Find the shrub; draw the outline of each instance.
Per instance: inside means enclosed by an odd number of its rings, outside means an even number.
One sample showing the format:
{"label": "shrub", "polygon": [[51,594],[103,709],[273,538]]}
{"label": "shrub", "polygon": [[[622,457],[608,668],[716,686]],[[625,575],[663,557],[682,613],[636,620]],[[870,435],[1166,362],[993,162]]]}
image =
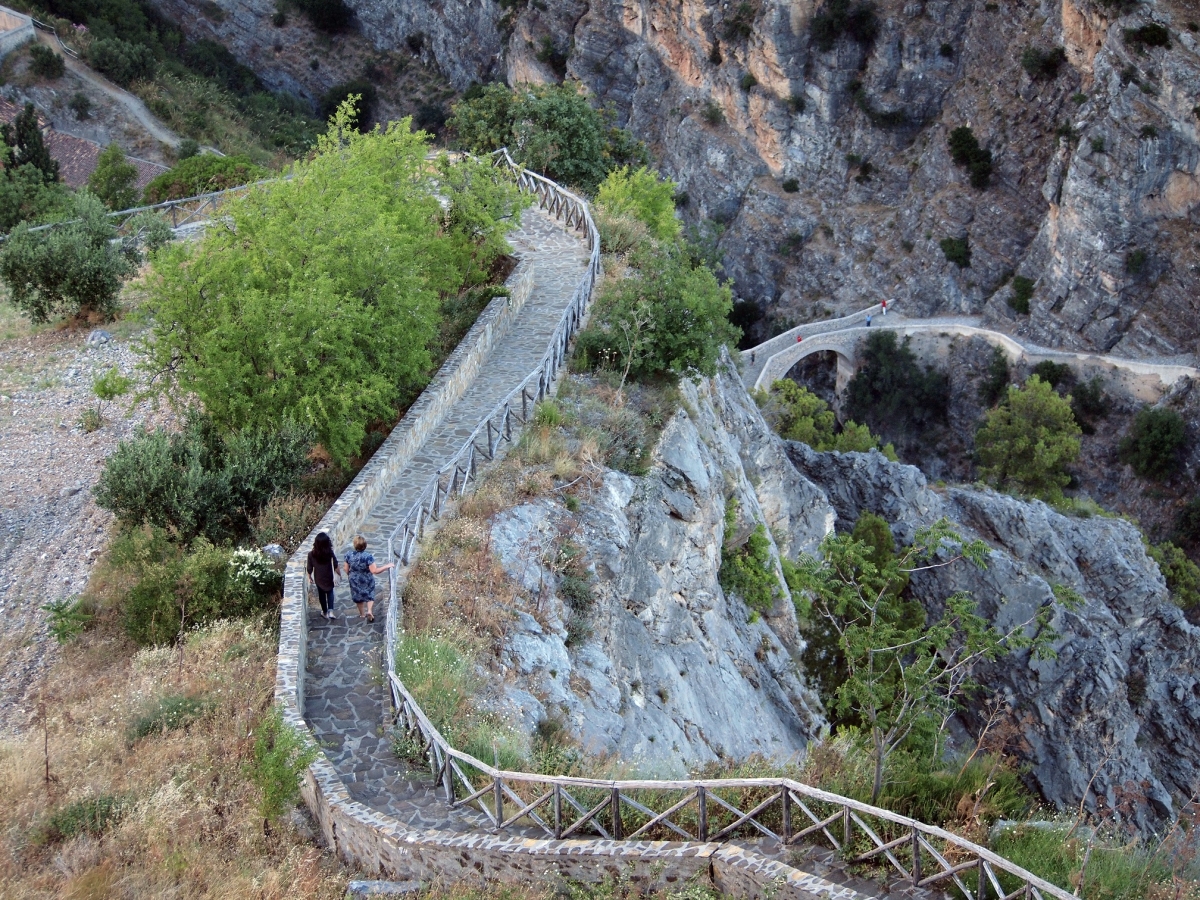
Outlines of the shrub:
{"label": "shrub", "polygon": [[939,48],[939,55],[944,58],[953,58],[954,54],[954,49],[952,45],[948,43],[942,43]]}
{"label": "shrub", "polygon": [[352,101],[354,122],[360,132],[367,132],[373,118],[378,93],[375,85],[365,78],[359,78],[333,86],[324,93],[318,102],[318,114],[322,119],[329,120],[343,104]]}
{"label": "shrub", "polygon": [[254,164],[247,156],[235,156],[221,157],[214,154],[203,154],[182,158],[174,168],[157,176],[146,185],[143,198],[147,204],[155,204],[174,199],[180,199],[248,184],[270,176],[270,171]]}
{"label": "shrub", "polygon": [[259,809],[264,821],[264,831],[270,822],[279,819],[299,799],[301,775],[318,756],[318,750],[307,741],[301,732],[283,721],[282,712],[278,706],[273,706],[258,722],[249,774],[261,793]]}
{"label": "shrub", "polygon": [[1200,497],[1194,497],[1182,508],[1176,517],[1172,539],[1177,544],[1193,551],[1200,549]]}
{"label": "shrub", "polygon": [[819,451],[862,452],[878,449],[891,459],[895,460],[895,452],[890,444],[885,446],[867,427],[848,420],[839,433],[836,427],[836,418],[824,400],[789,379],[779,379],[772,384],[769,392],[756,392],[755,397],[767,422],[784,439],[802,442]]}
{"label": "shrub", "polygon": [[1052,80],[1057,76],[1061,67],[1066,61],[1065,50],[1061,47],[1056,47],[1049,49],[1044,49],[1032,46],[1028,46],[1023,50],[1020,61],[1023,68],[1032,79],[1039,80]]}
{"label": "shrub", "polygon": [[1121,462],[1130,465],[1139,476],[1157,480],[1162,480],[1176,473],[1182,466],[1181,452],[1186,442],[1186,433],[1183,419],[1180,414],[1170,409],[1145,407],[1138,411],[1130,428],[1118,445],[1118,456]]}
{"label": "shrub", "polygon": [[993,165],[991,150],[983,149],[969,126],[960,126],[949,133],[948,142],[951,155],[955,163],[968,169],[972,186],[982,190],[988,186]]}
{"label": "shrub", "polygon": [[[180,142],[176,150],[176,158],[179,163],[198,155],[200,151],[199,142],[192,138],[184,138]],[[230,157],[214,157],[218,159],[227,159]]]}
{"label": "shrub", "polygon": [[353,10],[342,0],[293,0],[296,6],[305,14],[316,29],[329,33],[335,33],[345,30],[350,24],[354,15]]}
{"label": "shrub", "polygon": [[49,602],[40,608],[47,613],[48,630],[60,645],[71,642],[83,632],[92,619],[92,615],[81,606],[80,598],[72,597]]}
{"label": "shrub", "polygon": [[826,52],[832,50],[838,39],[845,36],[862,45],[871,45],[879,33],[879,23],[873,3],[865,2],[852,5],[850,0],[828,0],[823,9],[812,18],[810,25],[811,34],[819,50]]}
{"label": "shrub", "polygon": [[933,369],[920,366],[908,343],[899,344],[895,333],[890,331],[873,331],[868,337],[862,352],[862,364],[847,388],[845,412],[856,421],[866,423],[874,433],[893,439],[913,435],[946,420],[949,398],[949,386],[947,376]]}
{"label": "shrub", "polygon": [[1093,137],[1090,142],[1091,150],[1096,153],[1105,153],[1105,139],[1102,137]]}
{"label": "shrub", "polygon": [[1171,45],[1169,30],[1163,25],[1156,23],[1149,23],[1133,29],[1124,29],[1123,33],[1125,42],[1141,50],[1147,47],[1161,47],[1169,49]]}
{"label": "shrub", "polygon": [[0,250],[0,276],[8,286],[12,302],[36,323],[45,322],[58,315],[84,317],[92,312],[108,319],[116,312],[122,277],[128,273],[130,266],[112,243],[116,231],[102,202],[89,192],[81,191],[75,196],[73,213],[78,220],[41,232],[31,232],[29,223],[18,224]]}
{"label": "shrub", "polygon": [[1109,401],[1103,389],[1103,382],[1098,375],[1088,381],[1075,385],[1072,391],[1072,411],[1084,434],[1093,434],[1095,421],[1107,416],[1109,408]]}
{"label": "shrub", "polygon": [[112,143],[99,155],[96,166],[88,180],[88,188],[112,210],[122,210],[130,208],[136,204],[138,195],[135,186],[138,175],[138,169],[126,160],[124,152],[118,144]]}
{"label": "shrub", "polygon": [[131,722],[127,734],[128,740],[132,742],[148,736],[188,727],[203,717],[214,708],[214,704],[205,698],[196,696],[172,694],[160,697]]}
{"label": "shrub", "polygon": [[1182,609],[1189,609],[1200,606],[1200,568],[1185,553],[1182,549],[1169,541],[1147,547],[1148,554],[1154,559],[1165,579],[1173,601]]}
{"label": "shrub", "polygon": [[1139,275],[1145,270],[1148,259],[1148,255],[1146,251],[1141,249],[1135,249],[1126,254],[1125,265],[1126,272],[1132,275]]}
{"label": "shrub", "polygon": [[958,238],[944,238],[939,243],[947,261],[952,263],[961,268],[970,267],[971,252],[968,237]]}
{"label": "shrub", "polygon": [[706,100],[702,113],[702,116],[709,125],[715,127],[720,125],[725,121],[723,112],[720,106],[711,99]]}
{"label": "shrub", "polygon": [[1080,449],[1079,437],[1080,429],[1071,411],[1069,398],[1062,398],[1046,383],[1034,374],[1023,387],[1010,386],[1003,403],[988,412],[976,436],[976,443],[981,473],[985,479],[1005,489],[1014,489],[1043,499],[1056,500],[1061,498],[1063,489],[1071,480],[1065,468],[1077,459]]}
{"label": "shrub", "polygon": [[68,103],[69,108],[75,113],[77,119],[81,121],[89,119],[91,111],[91,102],[84,92],[76,92]]}
{"label": "shrub", "polygon": [[7,123],[0,126],[0,141],[10,152],[10,156],[4,160],[6,175],[10,165],[14,169],[19,169],[27,165],[35,167],[40,173],[43,181],[47,184],[57,182],[59,175],[59,164],[51,156],[45,145],[36,110],[31,103],[27,103],[11,124]]}
{"label": "shrub", "polygon": [[37,76],[50,79],[56,79],[62,77],[65,73],[65,64],[63,58],[48,47],[41,44],[34,44],[30,49],[31,62],[30,69]]}
{"label": "shrub", "polygon": [[98,837],[118,822],[131,805],[126,799],[112,795],[101,795],[76,801],[55,811],[35,832],[34,844],[61,843],[83,834]]}
{"label": "shrub", "polygon": [[770,544],[764,525],[758,524],[741,545],[736,547],[730,545],[737,535],[737,502],[733,496],[726,501],[724,540],[721,565],[718,575],[719,582],[726,595],[734,595],[743,601],[750,609],[760,613],[767,613],[781,595],[781,585],[777,576],[770,551]]}
{"label": "shrub", "polygon": [[1012,281],[1012,289],[1007,302],[1019,314],[1027,315],[1030,311],[1030,302],[1033,295],[1035,282],[1024,276],[1016,275]]}
{"label": "shrub", "polygon": [[799,181],[795,178],[788,178],[782,182],[781,186],[784,191],[788,193],[795,193],[799,191]]}
{"label": "shrub", "polygon": [[301,426],[259,427],[222,437],[210,420],[193,414],[182,431],[168,435],[162,428],[121,442],[107,460],[94,492],[97,504],[114,513],[125,528],[146,524],[171,529],[185,542],[202,535],[215,543],[247,534],[250,518],[274,496],[292,490],[301,478],[312,442],[312,430]]}
{"label": "shrub", "polygon": [[1037,376],[1044,382],[1057,389],[1061,385],[1069,382],[1073,375],[1071,367],[1064,363],[1056,363],[1051,360],[1042,360],[1033,367],[1031,374]]}
{"label": "shrub", "polygon": [[121,242],[121,252],[133,265],[139,265],[147,258],[167,244],[174,237],[174,232],[164,218],[154,212],[146,211],[134,216],[125,223],[125,234]]}
{"label": "shrub", "polygon": [[556,48],[548,35],[542,37],[537,51],[535,55],[537,60],[546,65],[561,79],[567,74],[568,54]]}
{"label": "shrub", "polygon": [[435,134],[441,132],[445,126],[448,118],[448,111],[443,103],[420,103],[413,116],[413,124],[415,128]]}
{"label": "shrub", "polygon": [[632,171],[628,166],[611,171],[600,185],[596,198],[596,204],[615,216],[630,215],[646,225],[651,235],[660,240],[674,240],[680,233],[680,222],[675,213],[675,193],[677,186],[672,180],[662,178],[655,172],[644,166]]}
{"label": "shrub", "polygon": [[740,86],[743,91],[748,91],[758,84],[757,78],[751,72],[745,72],[740,79]]}
{"label": "shrub", "polygon": [[251,519],[250,528],[254,541],[261,546],[274,543],[283,547],[289,554],[296,551],[324,514],[327,504],[313,495],[290,492],[273,495]]}
{"label": "shrub", "polygon": [[753,32],[753,21],[758,11],[750,2],[739,2],[725,21],[724,36],[727,40],[736,41],[743,41],[749,38]]}
{"label": "shrub", "polygon": [[1001,397],[1007,388],[1010,375],[1010,367],[1007,355],[1001,347],[994,347],[986,378],[981,380],[979,387],[979,396],[986,406],[993,406]]}
{"label": "shrub", "polygon": [[115,37],[109,38],[102,37],[92,41],[87,52],[88,60],[92,67],[122,87],[128,87],[135,81],[152,79],[155,75],[157,64],[152,50],[147,45],[130,43]]}
{"label": "shrub", "polygon": [[593,219],[600,236],[601,248],[604,253],[621,254],[626,253],[638,246],[650,241],[650,231],[644,223],[630,214],[613,215],[603,208],[598,207],[593,210]]}

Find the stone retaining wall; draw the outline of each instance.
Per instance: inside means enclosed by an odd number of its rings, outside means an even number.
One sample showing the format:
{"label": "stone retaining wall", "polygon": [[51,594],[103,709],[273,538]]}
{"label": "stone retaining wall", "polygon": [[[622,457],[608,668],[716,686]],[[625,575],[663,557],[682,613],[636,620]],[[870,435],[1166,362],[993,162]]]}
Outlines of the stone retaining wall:
{"label": "stone retaining wall", "polygon": [[2,59],[15,49],[29,42],[36,40],[35,30],[30,17],[0,6],[0,59]]}

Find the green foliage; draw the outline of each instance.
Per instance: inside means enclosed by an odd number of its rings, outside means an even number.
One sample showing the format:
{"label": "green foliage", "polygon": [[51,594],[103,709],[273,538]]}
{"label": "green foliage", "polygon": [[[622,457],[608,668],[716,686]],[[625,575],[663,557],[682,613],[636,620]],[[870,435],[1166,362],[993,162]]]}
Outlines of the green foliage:
{"label": "green foliage", "polygon": [[318,104],[318,113],[321,118],[327,120],[334,116],[339,108],[345,103],[349,102],[354,112],[354,121],[360,132],[368,132],[377,101],[377,90],[371,82],[363,77],[333,86],[322,95]]}
{"label": "green foliage", "polygon": [[769,392],[755,392],[755,398],[762,410],[764,418],[782,438],[806,443],[818,451],[861,452],[877,449],[894,462],[897,456],[891,444],[885,445],[865,426],[848,420],[839,433],[834,415],[824,400],[789,379],[779,379],[771,385]]}
{"label": "green foliage", "polygon": [[295,6],[305,14],[316,29],[329,33],[338,33],[349,27],[354,15],[353,10],[342,0],[292,0]]}
{"label": "green foliage", "polygon": [[564,423],[565,417],[561,408],[555,400],[548,399],[537,404],[535,408],[533,420],[534,424],[540,427],[557,427]]}
{"label": "green foliage", "polygon": [[659,240],[674,240],[680,234],[680,222],[675,213],[675,194],[677,186],[671,179],[663,179],[655,172],[644,166],[633,170],[626,166],[611,171],[600,185],[596,197],[596,204],[614,215],[631,215],[646,225],[652,236]]}
{"label": "green foliage", "polygon": [[395,655],[396,674],[412,694],[433,725],[444,735],[452,739],[462,709],[476,690],[471,661],[451,643],[439,637],[403,633],[397,641]]}
{"label": "green foliage", "polygon": [[720,585],[726,594],[737,596],[751,609],[761,613],[769,612],[781,594],[781,585],[775,569],[770,551],[770,542],[764,525],[760,524],[754,529],[741,546],[731,547],[728,542],[734,537],[727,521],[725,538],[726,542],[718,575]]}
{"label": "green foliage", "polygon": [[277,820],[295,804],[299,797],[301,776],[318,755],[319,751],[306,739],[301,731],[284,722],[280,707],[273,706],[258,722],[253,749],[253,758],[248,774],[261,793],[260,812],[266,822]]}
{"label": "green foliage", "polygon": [[147,184],[144,193],[144,203],[155,204],[174,199],[180,199],[252,183],[270,176],[270,171],[254,164],[247,156],[218,156],[214,154],[193,155],[182,158],[175,167],[157,176]]}
{"label": "green foliage", "polygon": [[1185,553],[1181,548],[1169,541],[1147,547],[1147,552],[1158,565],[1165,579],[1173,601],[1184,610],[1200,606],[1200,568]]}
{"label": "green foliage", "polygon": [[1024,276],[1016,275],[1012,280],[1012,291],[1007,300],[1010,307],[1020,314],[1027,315],[1030,311],[1030,302],[1033,295],[1035,281]]}
{"label": "green foliage", "polygon": [[785,193],[795,193],[799,191],[800,184],[797,178],[787,178],[780,184]]}
{"label": "green foliage", "polygon": [[1022,67],[1033,80],[1052,80],[1057,76],[1061,67],[1066,61],[1065,50],[1061,47],[1055,47],[1048,49],[1044,49],[1033,46],[1027,46],[1022,52],[1020,60]]}
{"label": "green foliage", "polygon": [[127,799],[112,795],[101,795],[78,800],[58,809],[40,826],[36,829],[33,838],[33,844],[63,843],[84,834],[99,838],[105,831],[118,822],[131,806]]}
{"label": "green foliage", "polygon": [[118,144],[112,142],[99,156],[96,167],[88,181],[88,188],[112,210],[122,210],[130,208],[136,204],[138,196],[136,186],[138,171],[134,165],[126,160],[124,152]]}
{"label": "green foliage", "polygon": [[90,118],[91,108],[91,102],[84,92],[76,92],[68,103],[68,107],[74,112],[78,120],[83,121]]}
{"label": "green foliage", "polygon": [[1144,249],[1132,249],[1126,256],[1125,263],[1125,268],[1126,272],[1132,275],[1140,275],[1145,269],[1149,258],[1148,254]]}
{"label": "green foliage", "polygon": [[[370,421],[393,418],[398,400],[422,386],[431,361],[428,346],[436,331],[440,297],[482,280],[524,200],[512,182],[480,162],[433,169],[426,160],[426,137],[409,131],[407,119],[362,135],[353,127],[351,111],[343,105],[312,159],[297,163],[291,180],[266,183],[225,208],[233,227],[210,230],[199,244],[163,248],[156,258],[156,279],[148,305],[156,325],[147,349],[154,370],[172,373],[172,384],[163,386],[172,396],[195,396],[223,429],[238,429],[252,422],[273,428],[291,419],[311,426],[332,458],[343,464],[361,448]],[[439,192],[451,194],[447,211],[439,203]],[[438,171],[449,179],[439,186]]]}
{"label": "green foliage", "polygon": [[206,715],[214,708],[214,704],[205,697],[175,694],[160,696],[132,721],[128,729],[127,738],[131,742],[153,735],[188,727]]}
{"label": "green foliage", "polygon": [[0,249],[0,277],[8,285],[11,301],[35,322],[45,322],[57,315],[84,316],[93,312],[108,319],[116,310],[122,277],[129,272],[129,265],[111,241],[117,234],[103,203],[89,192],[81,191],[75,196],[73,212],[77,220],[42,232],[32,233],[27,222],[18,225]]}
{"label": "green foliage", "polygon": [[1200,497],[1192,497],[1178,513],[1175,521],[1172,538],[1175,543],[1193,551],[1200,550]]}
{"label": "green foliage", "polygon": [[747,72],[742,75],[739,83],[743,91],[748,91],[758,84],[757,78],[751,72]]}
{"label": "green foliage", "polygon": [[1107,416],[1110,404],[1108,398],[1103,389],[1103,383],[1100,376],[1095,376],[1089,381],[1077,384],[1072,391],[1071,409],[1084,434],[1093,434],[1095,430],[1095,422]]}
{"label": "green foliage", "polygon": [[986,376],[981,381],[979,387],[979,396],[982,402],[989,407],[994,405],[1004,393],[1010,377],[1010,367],[1007,355],[1001,347],[994,347]]}
{"label": "green foliage", "polygon": [[811,19],[810,30],[813,38],[819,50],[826,52],[832,50],[838,39],[844,36],[866,47],[873,43],[879,32],[879,23],[873,2],[851,4],[850,0],[827,0],[823,8]]}
{"label": "green foliage", "polygon": [[56,53],[47,46],[40,44],[35,44],[30,47],[30,54],[31,60],[30,69],[36,76],[51,79],[61,78],[65,73],[65,64],[62,56]]}
{"label": "green foliage", "polygon": [[1071,481],[1066,468],[1078,458],[1080,447],[1079,436],[1081,431],[1071,411],[1071,397],[1060,397],[1049,384],[1034,375],[1029,378],[1024,387],[1009,386],[1006,399],[986,414],[984,422],[976,436],[976,445],[982,476],[994,484],[1051,501],[1061,499],[1062,489]]}
{"label": "green foliage", "polygon": [[121,253],[134,265],[140,265],[147,256],[151,256],[169,242],[175,234],[164,218],[154,212],[146,211],[134,216],[125,223],[124,229],[125,233],[121,242]]}
{"label": "green foliage", "polygon": [[737,4],[724,21],[724,37],[731,41],[745,41],[752,35],[754,18],[757,14],[757,10],[753,4],[744,1]]}
{"label": "green foliage", "polygon": [[550,36],[544,35],[541,39],[535,56],[538,61],[549,66],[554,73],[561,79],[567,74],[568,54],[555,47]]}
{"label": "green foliage", "polygon": [[1178,472],[1182,466],[1181,452],[1186,442],[1185,424],[1181,415],[1171,409],[1143,407],[1136,415],[1132,424],[1118,445],[1118,456],[1121,462],[1130,465],[1139,476],[1156,480],[1162,480]]}
{"label": "green foliage", "polygon": [[51,601],[40,608],[47,613],[48,630],[60,645],[69,643],[83,632],[92,619],[92,615],[82,607],[79,596]]}
{"label": "green foliage", "polygon": [[44,142],[37,114],[33,104],[27,102],[11,124],[7,123],[0,125],[0,142],[11,151],[11,157],[5,159],[5,166],[9,165],[10,160],[13,167],[33,166],[40,171],[44,182],[48,184],[58,181],[59,165],[51,156]]}
{"label": "green foliage", "polygon": [[949,399],[949,384],[945,374],[919,364],[907,341],[899,344],[893,331],[871,331],[862,350],[862,364],[847,388],[846,411],[855,421],[866,423],[874,433],[894,440],[915,435],[945,421]]}
{"label": "green foliage", "polygon": [[1104,153],[1106,145],[1104,137],[1100,136],[1092,138],[1090,142],[1091,150],[1095,153]]}
{"label": "green foliage", "polygon": [[33,163],[27,163],[17,166],[12,161],[13,151],[8,147],[0,143],[0,162],[3,166],[3,173],[0,177],[0,230],[6,233],[19,223],[25,221],[32,225],[68,217],[73,200],[71,193],[63,183],[53,181],[47,182],[44,172]]}
{"label": "green foliage", "polygon": [[952,263],[961,268],[970,267],[971,255],[968,237],[958,238],[944,238],[939,243],[947,261]]}
{"label": "green foliage", "polygon": [[631,255],[631,275],[606,282],[593,311],[587,355],[594,366],[600,362],[600,346],[614,353],[624,377],[643,379],[661,376],[682,377],[712,376],[722,344],[735,345],[741,333],[727,321],[733,304],[730,286],[721,284],[705,265],[695,265],[679,244],[648,245],[635,250]]}
{"label": "green foliage", "polygon": [[604,207],[596,206],[593,210],[593,219],[599,233],[602,252],[612,254],[623,254],[651,241],[649,228],[639,219],[628,213],[617,215],[609,213]]}
{"label": "green foliage", "polygon": [[951,155],[955,163],[968,169],[972,186],[982,190],[988,186],[993,166],[991,151],[982,147],[969,126],[959,126],[952,131],[948,137],[948,143]]}
{"label": "green foliage", "polygon": [[128,87],[135,81],[145,81],[153,78],[157,70],[157,64],[154,52],[147,46],[133,43],[117,38],[97,38],[90,43],[87,53],[87,59],[91,66],[110,80],[123,87]]}
{"label": "green foliage", "polygon": [[[847,677],[834,690],[834,708],[842,717],[855,717],[869,737],[874,771],[871,799],[875,803],[883,788],[883,772],[889,756],[916,736],[932,737],[931,759],[940,758],[938,730],[955,710],[959,699],[979,687],[972,676],[977,663],[997,658],[1013,649],[1032,647],[1036,656],[1046,654],[1052,634],[1047,627],[1054,608],[1048,606],[1006,633],[999,632],[978,615],[974,601],[963,591],[945,598],[941,616],[932,622],[899,597],[904,579],[918,566],[947,567],[964,560],[983,568],[989,548],[981,541],[965,541],[943,520],[917,533],[914,544],[897,555],[882,539],[875,545],[848,535],[832,535],[821,544],[822,559],[805,558],[799,567],[798,580],[813,597],[813,613],[835,631]],[[864,536],[883,539],[884,533],[873,522],[864,528]]]}
{"label": "green foliage", "polygon": [[126,529],[145,523],[172,531],[185,543],[200,535],[215,543],[246,535],[250,518],[274,496],[293,489],[301,477],[313,437],[309,429],[289,423],[272,426],[259,426],[222,436],[210,420],[192,414],[182,431],[169,434],[159,428],[122,442],[107,459],[94,493],[98,505],[114,513]]}
{"label": "green foliage", "polygon": [[644,165],[647,159],[644,147],[627,132],[609,125],[607,114],[593,109],[575,84],[521,86],[512,90],[501,84],[490,84],[480,89],[477,94],[454,105],[452,115],[447,123],[458,145],[477,154],[488,153],[506,146],[518,162],[561,182],[593,192],[610,170],[623,165]]}
{"label": "green foliage", "polygon": [[725,120],[724,114],[721,108],[715,101],[710,98],[706,101],[702,111],[702,116],[706,123],[714,127],[721,125]]}
{"label": "green foliage", "polygon": [[1168,27],[1158,23],[1149,23],[1136,28],[1122,30],[1125,42],[1141,51],[1148,47],[1161,47],[1169,49],[1171,45]]}
{"label": "green foliage", "polygon": [[[176,150],[176,156],[177,162],[182,162],[198,155],[200,151],[200,144],[193,138],[186,138],[181,140]],[[229,158],[227,157],[218,157],[221,158]]]}
{"label": "green foliage", "polygon": [[1071,367],[1064,363],[1057,363],[1051,360],[1042,360],[1033,367],[1031,374],[1038,377],[1056,390],[1060,385],[1065,385],[1072,380],[1073,374]]}

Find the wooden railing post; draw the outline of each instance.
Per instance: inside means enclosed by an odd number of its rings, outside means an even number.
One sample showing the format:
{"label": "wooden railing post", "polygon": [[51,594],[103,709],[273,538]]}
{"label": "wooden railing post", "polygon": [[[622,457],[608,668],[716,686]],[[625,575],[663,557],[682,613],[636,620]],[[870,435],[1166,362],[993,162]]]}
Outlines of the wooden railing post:
{"label": "wooden railing post", "polygon": [[497,775],[494,780],[494,803],[496,822],[496,827],[500,828],[503,821],[503,784],[501,778]]}
{"label": "wooden railing post", "polygon": [[977,858],[978,874],[978,883],[977,892],[975,900],[986,900],[987,880],[986,866],[983,858]]}
{"label": "wooden railing post", "polygon": [[698,813],[698,819],[699,839],[706,842],[708,838],[708,826],[707,803],[706,790],[703,786],[697,787]]}
{"label": "wooden railing post", "polygon": [[781,790],[782,824],[781,835],[783,844],[788,845],[791,841],[791,805],[790,792],[785,783]]}
{"label": "wooden railing post", "polygon": [[915,826],[911,829],[912,865],[912,881],[914,888],[918,885],[922,878],[921,867],[921,863],[920,833]]}
{"label": "wooden railing post", "polygon": [[850,850],[851,838],[851,809],[847,806],[843,806],[843,852],[848,854]]}
{"label": "wooden railing post", "polygon": [[614,786],[611,790],[611,800],[610,804],[612,821],[612,838],[615,840],[622,840],[623,838],[620,803],[620,789]]}
{"label": "wooden railing post", "polygon": [[553,789],[554,838],[561,839],[562,833],[562,800],[561,785],[555,782]]}

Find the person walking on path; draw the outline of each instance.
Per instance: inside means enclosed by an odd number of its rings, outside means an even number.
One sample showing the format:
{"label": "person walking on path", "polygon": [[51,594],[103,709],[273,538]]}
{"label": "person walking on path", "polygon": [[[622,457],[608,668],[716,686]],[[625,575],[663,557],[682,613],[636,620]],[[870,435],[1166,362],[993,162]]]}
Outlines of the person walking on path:
{"label": "person walking on path", "polygon": [[368,622],[374,622],[373,607],[375,591],[375,576],[395,567],[393,562],[377,567],[372,554],[366,552],[367,541],[361,534],[353,539],[353,550],[346,555],[345,568],[349,581],[352,599],[358,608],[360,618],[365,617]]}
{"label": "person walking on path", "polygon": [[882,315],[886,316],[887,312],[888,304],[888,300],[885,299],[881,301],[881,307]]}
{"label": "person walking on path", "polygon": [[871,327],[872,317],[870,314],[867,314],[866,319],[866,327]]}
{"label": "person walking on path", "polygon": [[341,580],[338,571],[338,562],[333,550],[331,539],[326,532],[321,532],[315,538],[312,550],[308,553],[306,570],[309,583],[315,587],[322,610],[322,617],[327,620],[335,619],[334,604],[334,586]]}

